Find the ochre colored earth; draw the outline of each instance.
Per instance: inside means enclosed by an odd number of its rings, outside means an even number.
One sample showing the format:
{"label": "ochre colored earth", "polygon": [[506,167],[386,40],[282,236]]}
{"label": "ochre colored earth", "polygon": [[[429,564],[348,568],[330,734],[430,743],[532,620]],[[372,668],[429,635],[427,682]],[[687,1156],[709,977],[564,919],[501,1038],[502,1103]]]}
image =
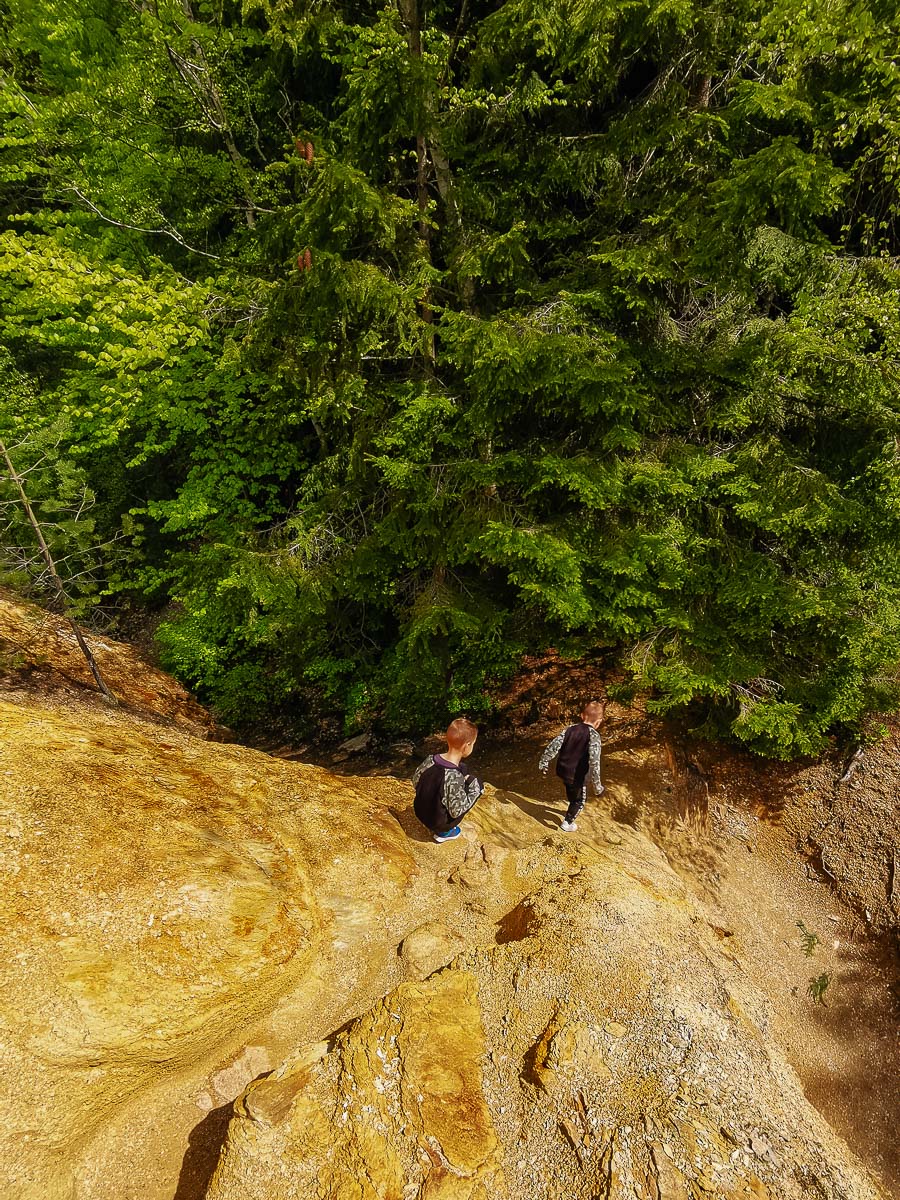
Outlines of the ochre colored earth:
{"label": "ochre colored earth", "polygon": [[35,610],[0,599],[0,781],[0,917],[0,1195],[26,1200],[433,1200],[762,1197],[771,1200],[883,1200],[891,1193],[810,1101],[779,1040],[780,1008],[768,993],[751,930],[724,928],[721,904],[688,881],[677,859],[620,814],[645,802],[637,776],[608,760],[610,797],[586,810],[575,836],[558,832],[559,805],[508,786],[490,786],[457,841],[437,846],[411,815],[409,784],[390,777],[351,778],[208,738],[213,724],[178,685],[111,641],[96,649],[121,704],[113,709],[91,691],[61,627],[43,626]]}

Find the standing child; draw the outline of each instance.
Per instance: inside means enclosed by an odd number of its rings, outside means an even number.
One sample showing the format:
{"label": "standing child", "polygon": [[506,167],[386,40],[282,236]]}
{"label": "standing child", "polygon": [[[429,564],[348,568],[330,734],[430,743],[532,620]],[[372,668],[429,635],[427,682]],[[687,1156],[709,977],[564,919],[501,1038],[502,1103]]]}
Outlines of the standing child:
{"label": "standing child", "polygon": [[473,750],[478,734],[477,726],[463,718],[458,718],[449,725],[446,735],[447,743],[446,753],[428,756],[412,776],[415,789],[414,811],[420,822],[432,832],[436,842],[444,842],[460,836],[461,832],[458,822],[475,804],[483,791],[483,785],[476,776],[468,773],[464,760]]}
{"label": "standing child", "polygon": [[580,722],[569,726],[546,746],[539,762],[539,769],[546,775],[551,760],[557,756],[556,774],[563,780],[569,805],[560,827],[564,831],[569,832],[577,830],[576,818],[586,802],[586,780],[589,776],[595,796],[604,792],[600,774],[601,740],[598,729],[605,717],[606,700],[588,702],[582,710]]}

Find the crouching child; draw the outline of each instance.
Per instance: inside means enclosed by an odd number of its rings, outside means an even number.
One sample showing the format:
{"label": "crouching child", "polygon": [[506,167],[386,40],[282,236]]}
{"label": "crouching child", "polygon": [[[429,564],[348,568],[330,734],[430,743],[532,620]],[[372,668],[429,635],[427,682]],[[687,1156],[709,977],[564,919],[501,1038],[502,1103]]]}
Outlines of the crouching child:
{"label": "crouching child", "polygon": [[444,842],[461,836],[460,821],[473,807],[483,791],[483,785],[476,775],[469,774],[464,760],[473,750],[478,734],[477,726],[463,718],[458,718],[451,723],[447,730],[447,750],[440,754],[431,755],[418,767],[412,779],[415,789],[414,811],[420,822],[431,831],[436,842]]}
{"label": "crouching child", "polygon": [[604,718],[606,702],[592,701],[585,705],[579,722],[568,727],[550,741],[540,758],[539,768],[545,775],[552,759],[557,758],[556,773],[565,785],[568,808],[559,828],[569,833],[577,829],[576,818],[586,802],[586,780],[590,779],[593,792],[598,796],[603,792],[600,769],[601,751],[601,740],[598,729]]}

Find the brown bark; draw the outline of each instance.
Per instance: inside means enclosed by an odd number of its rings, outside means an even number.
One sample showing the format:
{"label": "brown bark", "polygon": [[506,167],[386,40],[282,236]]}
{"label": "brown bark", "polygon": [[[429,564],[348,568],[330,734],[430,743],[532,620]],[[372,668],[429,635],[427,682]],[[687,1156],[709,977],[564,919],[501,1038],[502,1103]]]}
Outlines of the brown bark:
{"label": "brown bark", "polygon": [[[427,259],[431,263],[431,231],[428,216],[429,197],[428,192],[428,168],[429,158],[425,127],[416,133],[416,189],[419,218],[419,234]],[[411,57],[415,60],[422,60],[422,35],[418,0],[397,0],[399,14],[406,31],[407,41]],[[430,326],[433,321],[433,312],[430,300],[430,291],[426,291],[419,305],[421,317]],[[435,362],[434,335],[430,332],[427,344],[426,359],[430,369]]]}

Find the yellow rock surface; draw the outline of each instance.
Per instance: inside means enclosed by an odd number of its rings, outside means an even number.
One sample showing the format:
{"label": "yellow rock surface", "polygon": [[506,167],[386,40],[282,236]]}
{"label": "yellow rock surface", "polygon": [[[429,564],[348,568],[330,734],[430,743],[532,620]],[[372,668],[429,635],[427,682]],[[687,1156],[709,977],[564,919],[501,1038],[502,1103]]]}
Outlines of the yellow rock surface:
{"label": "yellow rock surface", "polygon": [[[410,784],[392,779],[351,779],[205,738],[209,730],[179,687],[110,642],[105,652],[123,704],[111,710],[79,683],[52,688],[55,637],[67,655],[65,637],[51,631],[41,643],[45,664],[24,676],[19,664],[0,683],[0,1196],[14,1200],[297,1200],[669,1200],[766,1195],[783,1200],[878,1200],[879,1193],[847,1148],[806,1101],[796,1077],[752,1015],[766,1005],[706,936],[702,911],[655,847],[634,830],[594,813],[576,840],[549,832],[522,798],[489,788],[458,841],[436,846],[412,817]],[[33,612],[0,600],[0,639],[22,646],[35,631]]]}
{"label": "yellow rock surface", "polygon": [[[517,855],[517,872],[534,887],[512,918],[495,923],[500,941],[472,945],[449,966],[420,983],[400,985],[338,1037],[310,1072],[310,1052],[250,1089],[239,1106],[208,1200],[323,1200],[493,1196],[497,1197],[674,1200],[771,1194],[782,1200],[874,1200],[879,1191],[806,1099],[790,1067],[734,1004],[720,967],[698,934],[698,918],[675,877],[640,837],[626,835],[617,858],[585,842],[533,846]],[[653,875],[653,890],[634,887],[635,874]],[[288,1105],[282,1091],[286,1077],[294,1081]]]}
{"label": "yellow rock surface", "polygon": [[241,1194],[247,1200],[270,1200],[275,1196],[321,1200],[332,1197],[378,1198],[411,1195],[452,1200],[505,1195],[498,1141],[482,1088],[482,1062],[485,1050],[475,980],[468,972],[448,970],[421,984],[404,984],[336,1039],[333,1046],[313,1063],[309,1054],[290,1070],[253,1084],[241,1101],[232,1141],[208,1196]]}

